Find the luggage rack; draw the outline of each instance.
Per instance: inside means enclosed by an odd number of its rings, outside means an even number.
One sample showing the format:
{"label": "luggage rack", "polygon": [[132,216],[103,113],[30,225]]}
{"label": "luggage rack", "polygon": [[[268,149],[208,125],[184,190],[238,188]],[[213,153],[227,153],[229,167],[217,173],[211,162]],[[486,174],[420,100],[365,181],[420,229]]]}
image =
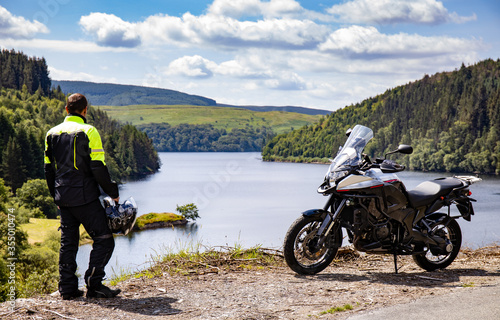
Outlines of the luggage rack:
{"label": "luggage rack", "polygon": [[461,180],[465,182],[469,185],[474,183],[482,181],[482,179],[476,176],[453,176],[456,178]]}

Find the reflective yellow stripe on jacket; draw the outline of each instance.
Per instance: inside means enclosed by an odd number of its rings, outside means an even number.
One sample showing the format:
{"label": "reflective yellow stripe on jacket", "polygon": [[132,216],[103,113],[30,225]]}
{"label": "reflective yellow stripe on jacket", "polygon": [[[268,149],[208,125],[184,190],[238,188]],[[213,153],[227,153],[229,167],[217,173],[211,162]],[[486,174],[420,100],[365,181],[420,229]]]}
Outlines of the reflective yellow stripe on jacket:
{"label": "reflective yellow stripe on jacket", "polygon": [[[83,131],[87,136],[89,140],[89,147],[91,150],[90,156],[91,160],[98,161],[102,161],[105,166],[105,156],[104,149],[102,145],[102,141],[99,133],[96,128],[91,125],[85,123],[83,119],[78,116],[74,116],[70,115],[65,118],[64,122],[55,127],[48,131],[47,136],[49,135],[65,133],[74,133],[78,131]],[[46,155],[43,161],[47,164],[51,163],[50,159]],[[47,139],[45,139],[45,151],[48,148]]]}

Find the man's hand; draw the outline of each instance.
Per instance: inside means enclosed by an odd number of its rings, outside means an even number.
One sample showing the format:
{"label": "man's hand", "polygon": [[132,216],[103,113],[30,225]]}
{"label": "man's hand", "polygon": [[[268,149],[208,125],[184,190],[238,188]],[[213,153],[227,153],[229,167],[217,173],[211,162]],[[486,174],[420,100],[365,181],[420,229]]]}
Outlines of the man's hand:
{"label": "man's hand", "polygon": [[119,197],[115,198],[113,200],[117,205],[119,202]]}

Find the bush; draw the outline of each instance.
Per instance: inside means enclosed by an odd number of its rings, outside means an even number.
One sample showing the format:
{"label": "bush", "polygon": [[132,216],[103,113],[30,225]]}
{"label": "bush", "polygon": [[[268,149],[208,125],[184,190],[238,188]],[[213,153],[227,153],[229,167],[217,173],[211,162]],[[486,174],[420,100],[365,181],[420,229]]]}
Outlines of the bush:
{"label": "bush", "polygon": [[39,270],[31,274],[30,274],[18,288],[19,292],[19,296],[24,297],[28,297],[32,296],[36,294],[44,294],[53,292],[57,290],[58,286],[58,272],[54,272],[50,270]]}
{"label": "bush", "polygon": [[[10,298],[8,294],[12,292],[10,287],[15,287],[15,298],[27,297],[37,294],[49,293],[57,290],[58,276],[58,253],[60,245],[59,234],[55,231],[51,232],[41,244],[33,245],[29,246],[26,234],[18,226],[17,216],[14,224],[10,221],[10,217],[0,211],[0,302],[5,301]],[[8,269],[9,258],[17,258],[15,261],[15,270]],[[8,248],[15,247],[14,255],[11,255]],[[10,235],[15,233],[13,241]],[[11,276],[10,271],[16,272]]]}
{"label": "bush", "polygon": [[24,251],[20,256],[18,287],[18,291],[19,297],[29,297],[35,294],[42,294],[57,291],[59,274],[58,271],[58,253],[59,243],[55,243],[55,234],[58,233],[53,231],[41,245],[35,245]]}
{"label": "bush", "polygon": [[47,270],[52,272],[57,271],[58,265],[57,266],[58,257],[58,253],[49,247],[44,245],[40,246],[35,245],[28,249],[22,252],[20,256],[20,260],[23,265],[19,269],[23,278],[26,278],[30,275],[38,272]]}
{"label": "bush", "polygon": [[[59,232],[55,230],[51,230],[46,236],[44,241],[43,241],[42,245],[49,248],[53,251],[57,253],[59,252],[61,246],[60,239],[60,234]],[[82,239],[83,233],[80,236]]]}
{"label": "bush", "polygon": [[33,179],[25,182],[21,188],[17,189],[16,195],[19,200],[20,204],[33,211],[33,213],[31,217],[40,218],[46,217],[51,218],[57,218],[57,208],[47,186],[46,180],[40,179]]}
{"label": "bush", "polygon": [[196,205],[192,203],[181,206],[177,205],[176,210],[178,213],[182,215],[185,219],[189,220],[193,220],[193,221],[199,218],[198,209]]}

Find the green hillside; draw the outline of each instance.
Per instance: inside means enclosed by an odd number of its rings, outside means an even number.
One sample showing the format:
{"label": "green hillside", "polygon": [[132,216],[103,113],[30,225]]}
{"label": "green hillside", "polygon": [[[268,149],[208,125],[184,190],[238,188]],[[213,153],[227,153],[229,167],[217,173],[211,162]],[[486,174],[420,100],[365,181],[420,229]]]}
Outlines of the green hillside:
{"label": "green hillside", "polygon": [[375,97],[354,105],[348,106],[329,115],[316,124],[303,127],[287,134],[280,135],[271,140],[263,149],[263,159],[270,161],[307,161],[313,158],[332,158],[345,139],[345,130],[357,124],[362,124],[374,129],[374,139],[369,143],[367,152],[372,156],[379,156],[403,143],[413,145],[415,152],[411,155],[398,158],[411,169],[429,171],[500,173],[500,60],[486,60],[468,67],[463,66],[452,72],[444,72],[395,88]]}
{"label": "green hillside", "polygon": [[212,106],[236,108],[265,112],[272,111],[279,111],[299,113],[313,115],[325,115],[331,112],[327,110],[308,108],[296,106],[259,106],[245,105],[237,106],[217,103],[212,99],[200,96],[187,94],[177,91],[166,89],[140,86],[80,81],[53,80],[51,84],[66,94],[78,92],[86,95],[92,105],[122,106],[133,105],[184,105],[207,106]]}
{"label": "green hillside", "polygon": [[276,111],[263,112],[246,109],[225,107],[176,105],[133,105],[129,106],[99,106],[99,110],[106,112],[113,118],[125,123],[131,123],[147,134],[152,140],[157,151],[166,152],[239,152],[261,151],[266,142],[277,133],[283,133],[318,121],[322,116],[290,112]]}
{"label": "green hillside", "polygon": [[275,133],[281,133],[313,123],[319,120],[323,116],[319,115],[309,115],[297,113],[276,111],[264,112],[255,111],[237,108],[177,105],[131,105],[129,106],[98,106],[99,109],[105,111],[109,116],[122,122],[126,122],[136,125],[144,125],[154,123],[167,123],[172,126],[186,123],[195,125],[210,124],[219,129],[231,130],[235,128],[244,128],[248,126],[257,127],[271,127]]}
{"label": "green hillside", "polygon": [[76,92],[84,94],[93,105],[108,105],[121,106],[137,104],[166,105],[184,104],[195,105],[206,105],[204,106],[216,105],[215,100],[203,97],[184,93],[172,90],[130,85],[125,85],[105,83],[97,83],[82,81],[59,81],[55,80],[51,82],[53,86],[57,87],[59,86],[64,93],[74,93]]}

